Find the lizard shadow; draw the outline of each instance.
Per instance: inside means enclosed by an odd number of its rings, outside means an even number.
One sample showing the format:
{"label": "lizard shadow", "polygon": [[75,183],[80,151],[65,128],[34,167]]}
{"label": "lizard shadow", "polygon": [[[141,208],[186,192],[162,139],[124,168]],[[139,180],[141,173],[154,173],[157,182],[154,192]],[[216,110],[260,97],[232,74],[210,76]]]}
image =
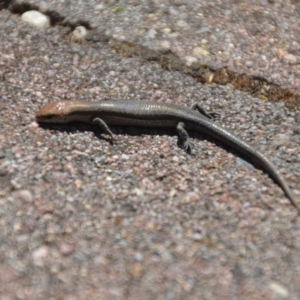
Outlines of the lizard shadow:
{"label": "lizard shadow", "polygon": [[[110,126],[110,128],[117,137],[121,135],[136,136],[150,135],[151,136],[164,135],[173,136],[177,137],[177,146],[190,155],[194,155],[195,143],[191,141],[191,147],[188,151],[184,150],[183,144],[175,128],[166,128],[146,127],[124,126]],[[114,146],[114,143],[111,138],[104,133],[102,129],[95,125],[79,122],[73,122],[75,123],[62,124],[40,123],[39,124],[40,127],[45,129],[54,130],[67,133],[86,132],[84,131],[93,132],[94,136],[99,139],[107,142]],[[190,138],[195,139],[202,141],[206,140],[225,150],[229,153],[235,155],[259,169],[265,171],[248,157],[231,147],[211,136],[202,132],[190,130],[189,133]]]}
{"label": "lizard shadow", "polygon": [[[72,122],[74,123],[62,124],[42,123],[38,123],[41,128],[56,131],[68,133],[85,132],[85,131],[92,132],[96,138],[108,142],[113,145],[114,144],[112,140],[99,126],[80,122]],[[109,127],[111,130],[117,137],[121,135],[138,136],[148,135],[152,136],[161,135],[178,136],[176,130],[171,128],[156,128],[146,127],[124,126],[120,126],[110,125]],[[180,146],[180,140],[176,145]]]}

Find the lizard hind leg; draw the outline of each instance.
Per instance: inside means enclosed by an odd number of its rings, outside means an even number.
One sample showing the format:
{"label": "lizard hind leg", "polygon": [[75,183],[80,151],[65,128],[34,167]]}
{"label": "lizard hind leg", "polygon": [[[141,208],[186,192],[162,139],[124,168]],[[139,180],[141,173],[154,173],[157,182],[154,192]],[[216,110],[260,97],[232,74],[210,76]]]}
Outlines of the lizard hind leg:
{"label": "lizard hind leg", "polygon": [[218,113],[214,112],[210,112],[210,113],[205,110],[199,103],[193,103],[191,107],[192,110],[196,110],[202,115],[210,119],[215,119],[218,115]]}
{"label": "lizard hind leg", "polygon": [[185,125],[183,122],[179,122],[176,128],[181,142],[182,142],[184,150],[189,153],[192,153],[192,145],[191,145],[188,132],[184,129]]}

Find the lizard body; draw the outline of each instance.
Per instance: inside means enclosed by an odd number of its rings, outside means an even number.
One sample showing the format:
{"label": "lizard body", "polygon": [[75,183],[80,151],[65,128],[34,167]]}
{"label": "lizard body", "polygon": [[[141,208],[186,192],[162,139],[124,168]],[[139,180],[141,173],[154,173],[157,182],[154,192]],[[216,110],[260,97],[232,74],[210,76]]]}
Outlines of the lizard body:
{"label": "lizard body", "polygon": [[79,121],[96,124],[98,125],[113,138],[115,137],[107,125],[137,126],[150,127],[171,127],[176,128],[186,150],[190,150],[189,136],[186,130],[190,129],[201,132],[210,136],[230,147],[242,154],[251,161],[263,169],[279,185],[293,205],[300,211],[300,206],[296,201],[291,191],[286,182],[274,165],[263,155],[228,131],[212,122],[211,117],[198,103],[194,104],[192,108],[184,107],[173,104],[151,101],[117,101],[109,100],[98,102],[87,102],[75,100],[61,101],[47,104],[37,112],[36,117],[38,122],[54,123],[65,123]]}

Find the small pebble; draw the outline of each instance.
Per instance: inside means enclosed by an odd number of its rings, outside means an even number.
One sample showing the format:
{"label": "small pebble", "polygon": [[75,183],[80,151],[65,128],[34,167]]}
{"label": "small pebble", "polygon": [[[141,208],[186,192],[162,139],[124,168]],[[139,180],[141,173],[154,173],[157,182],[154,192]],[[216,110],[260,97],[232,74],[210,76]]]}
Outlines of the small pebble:
{"label": "small pebble", "polygon": [[180,21],[176,21],[178,22],[176,23],[178,27],[184,28],[189,26],[188,25],[185,21],[181,20],[178,20]]}
{"label": "small pebble", "polygon": [[246,61],[245,65],[249,68],[253,66],[253,62],[251,61]]}
{"label": "small pebble", "polygon": [[285,287],[278,283],[273,281],[269,283],[269,287],[274,293],[277,297],[281,297],[283,299],[287,299],[289,297],[289,293],[287,289]]}
{"label": "small pebble", "polygon": [[49,17],[39,12],[40,11],[30,10],[32,11],[28,11],[22,14],[21,18],[23,21],[28,23],[38,28],[44,29],[50,27],[50,21]]}
{"label": "small pebble", "polygon": [[143,260],[144,259],[144,255],[140,252],[138,252],[134,254],[134,259],[135,261],[139,261],[139,262]]}
{"label": "small pebble", "polygon": [[192,56],[186,56],[185,58],[186,64],[187,66],[191,66],[196,63],[197,63],[198,60],[194,57]]}
{"label": "small pebble", "polygon": [[202,240],[203,238],[203,234],[197,232],[192,235],[193,240],[198,241]]}
{"label": "small pebble", "polygon": [[196,56],[201,57],[210,55],[209,54],[209,52],[202,47],[198,46],[200,47],[195,47],[193,50],[193,54]]}
{"label": "small pebble", "polygon": [[125,154],[122,154],[121,157],[123,160],[128,160],[129,158],[129,156]]}
{"label": "small pebble", "polygon": [[130,92],[130,88],[126,85],[122,86],[122,91],[123,93],[127,93]]}
{"label": "small pebble", "polygon": [[288,54],[284,56],[285,61],[286,61],[291,64],[296,64],[297,62],[297,57],[295,55],[291,54]]}
{"label": "small pebble", "polygon": [[63,256],[67,256],[73,253],[75,249],[74,245],[66,243],[63,243],[60,247],[60,252]]}
{"label": "small pebble", "polygon": [[275,134],[273,141],[272,140],[272,145],[277,148],[281,146],[285,145],[290,142],[290,137],[288,135],[284,134],[277,134],[276,136]]}
{"label": "small pebble", "polygon": [[150,29],[148,32],[148,36],[147,34],[148,38],[153,39],[154,39],[157,34],[157,31],[154,29]]}
{"label": "small pebble", "polygon": [[166,34],[170,34],[172,31],[172,29],[167,27],[165,28],[163,28],[162,31]]}
{"label": "small pebble", "polygon": [[16,193],[16,198],[21,201],[27,202],[31,202],[33,201],[33,197],[30,191],[26,190],[21,190]]}
{"label": "small pebble", "polygon": [[171,43],[169,41],[165,40],[160,43],[162,49],[166,50],[170,49],[171,45]]}
{"label": "small pebble", "polygon": [[48,255],[48,248],[44,246],[41,246],[41,247],[33,251],[32,256],[33,262],[35,266],[39,266],[40,267],[44,266],[45,260]]}
{"label": "small pebble", "polygon": [[83,26],[78,26],[78,28],[77,26],[73,32],[72,31],[71,37],[71,41],[74,42],[79,42],[85,39],[85,38],[87,34],[87,29]]}

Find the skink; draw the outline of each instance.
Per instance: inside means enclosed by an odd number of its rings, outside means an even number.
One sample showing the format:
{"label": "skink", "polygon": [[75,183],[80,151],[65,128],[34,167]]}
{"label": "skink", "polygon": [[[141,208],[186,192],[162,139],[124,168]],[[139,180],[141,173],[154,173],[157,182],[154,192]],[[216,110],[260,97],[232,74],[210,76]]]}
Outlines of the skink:
{"label": "skink", "polygon": [[65,123],[78,121],[90,123],[99,125],[102,129],[114,139],[114,135],[107,125],[143,126],[144,127],[176,127],[179,136],[183,142],[184,150],[190,150],[189,136],[186,130],[193,130],[202,132],[218,140],[237,151],[264,170],[281,188],[286,196],[297,209],[300,213],[300,206],[296,201],[290,189],[284,179],[276,168],[266,157],[222,127],[217,125],[210,120],[213,117],[208,113],[197,103],[190,108],[179,106],[174,104],[170,104],[152,101],[117,101],[109,100],[98,102],[87,102],[75,100],[61,101],[47,104],[37,112],[36,116],[37,122],[56,123]]}

